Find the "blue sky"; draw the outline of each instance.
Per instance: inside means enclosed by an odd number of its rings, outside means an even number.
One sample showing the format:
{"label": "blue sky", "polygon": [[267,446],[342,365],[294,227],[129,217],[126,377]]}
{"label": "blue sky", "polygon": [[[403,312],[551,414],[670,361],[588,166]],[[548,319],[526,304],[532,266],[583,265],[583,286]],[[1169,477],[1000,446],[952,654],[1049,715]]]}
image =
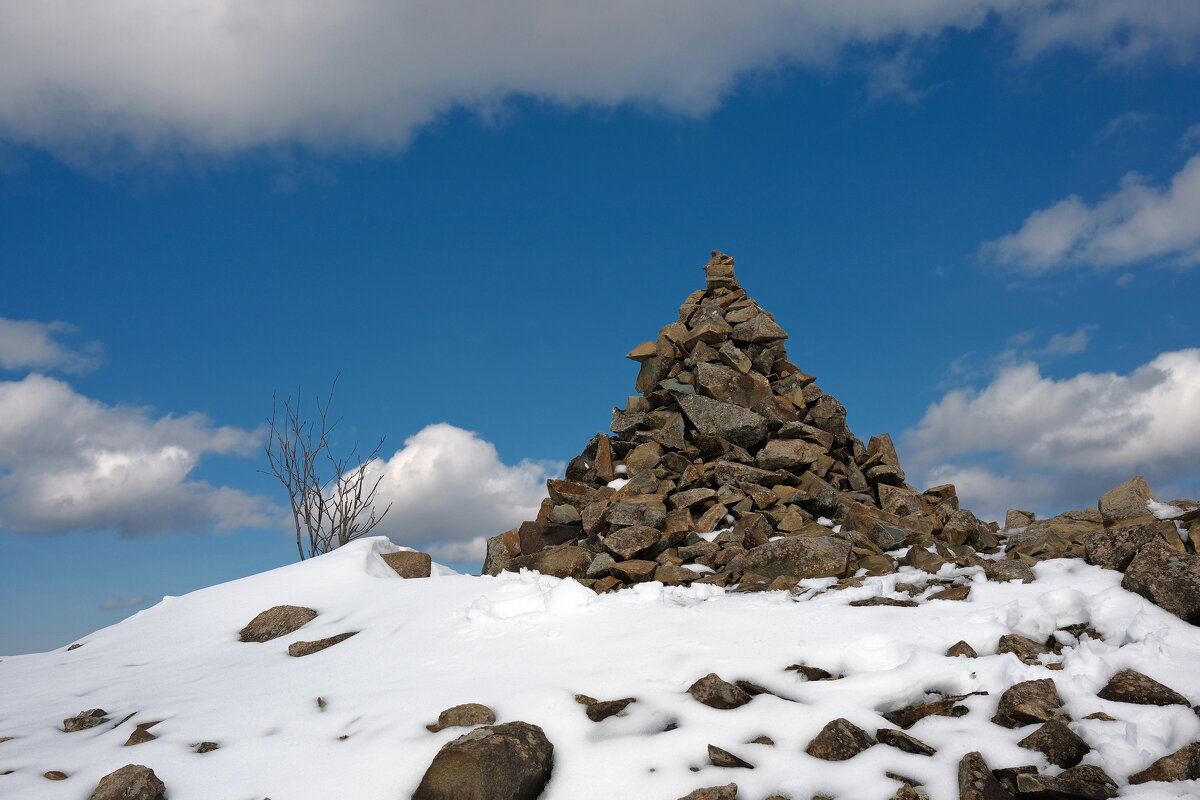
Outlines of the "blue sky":
{"label": "blue sky", "polygon": [[481,539],[526,518],[540,499],[542,480],[579,451],[631,391],[637,366],[621,357],[672,319],[714,247],[736,256],[742,285],[791,333],[791,358],[843,401],[858,436],[892,432],[914,483],[956,482],[967,504],[986,517],[1018,505],[1047,514],[1091,504],[1103,489],[1141,472],[1164,498],[1200,496],[1200,62],[1200,7],[1190,2],[1011,2],[848,4],[821,2],[689,6],[520,2],[495,19],[490,4],[358,3],[332,21],[319,3],[297,2],[291,20],[272,22],[269,3],[193,2],[163,13],[147,0],[84,13],[69,0],[19,0],[0,12],[0,599],[0,654],[52,648],[170,595],[287,563],[294,558],[279,490],[261,473],[262,426],[275,392],[323,390],[341,372],[335,407],[345,418],[341,446],[386,436],[388,535],[466,569],[478,567]]}

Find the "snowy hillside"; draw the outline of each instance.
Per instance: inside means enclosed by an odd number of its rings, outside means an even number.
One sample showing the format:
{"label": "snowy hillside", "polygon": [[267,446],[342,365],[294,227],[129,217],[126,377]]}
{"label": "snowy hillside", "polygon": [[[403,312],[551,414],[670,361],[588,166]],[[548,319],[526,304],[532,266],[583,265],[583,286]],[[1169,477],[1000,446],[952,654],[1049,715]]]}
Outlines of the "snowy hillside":
{"label": "snowy hillside", "polygon": [[[146,764],[165,783],[169,800],[397,800],[411,796],[440,747],[468,731],[460,726],[429,732],[441,711],[462,703],[487,704],[501,723],[521,720],[541,727],[554,747],[553,772],[544,799],[633,798],[672,800],[701,787],[737,784],[743,800],[780,796],[803,800],[817,794],[848,800],[886,800],[902,787],[887,771],[916,780],[933,800],[958,797],[958,763],[963,754],[979,750],[992,768],[1031,764],[1050,776],[1061,771],[1038,752],[1017,746],[1035,727],[1006,728],[991,722],[1002,692],[1020,681],[1052,678],[1076,733],[1092,748],[1082,763],[1099,765],[1118,782],[1121,798],[1200,797],[1200,780],[1127,784],[1128,776],[1200,738],[1200,718],[1188,705],[1153,706],[1099,699],[1096,694],[1118,670],[1135,669],[1184,695],[1191,706],[1200,701],[1200,630],[1120,587],[1121,574],[1068,558],[1042,562],[1032,584],[987,582],[979,568],[944,567],[939,577],[964,576],[972,588],[966,600],[929,600],[936,589],[896,591],[897,583],[924,585],[931,576],[910,567],[833,592],[834,578],[803,581],[806,592],[733,593],[714,586],[666,587],[654,582],[599,596],[577,583],[527,572],[490,577],[456,575],[443,568],[427,579],[402,580],[378,556],[400,548],[373,537],[319,558],[175,598],[80,640],[81,647],[0,659],[0,739],[0,797],[24,800],[87,800],[101,778],[126,764]],[[829,721],[843,717],[869,733],[897,727],[880,714],[920,702],[961,695],[962,716],[927,716],[906,731],[937,751],[931,757],[878,743],[844,761],[821,760],[804,750]],[[313,608],[319,615],[294,633],[263,643],[239,642],[239,630],[262,611],[281,604]],[[1064,647],[1033,666],[996,651],[999,637],[1013,632],[1043,642],[1059,629],[1086,623],[1104,639],[1057,634]],[[742,706],[724,711],[701,704],[686,690],[708,673],[767,689]],[[636,697],[622,714],[593,723],[576,694],[603,700]],[[290,658],[287,645],[357,631],[356,635],[312,655]],[[99,708],[110,721],[84,730],[63,732],[63,719]],[[708,745],[724,749],[755,768],[711,766]],[[849,606],[850,602],[879,596],[918,602],[917,606]],[[155,722],[152,741],[125,746],[138,723]],[[809,681],[791,665],[818,667],[842,679]],[[975,648],[978,658],[944,655],[960,639]],[[216,743],[219,748],[197,753],[200,742]]]}

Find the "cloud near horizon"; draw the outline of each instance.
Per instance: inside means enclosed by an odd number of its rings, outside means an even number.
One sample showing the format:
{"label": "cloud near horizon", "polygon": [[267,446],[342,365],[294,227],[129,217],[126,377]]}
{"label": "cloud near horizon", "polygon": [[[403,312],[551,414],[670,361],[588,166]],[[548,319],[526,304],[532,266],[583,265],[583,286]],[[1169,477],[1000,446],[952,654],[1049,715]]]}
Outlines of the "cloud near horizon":
{"label": "cloud near horizon", "polygon": [[1003,367],[983,389],[954,389],[930,406],[919,423],[902,437],[904,455],[928,484],[955,482],[964,505],[989,518],[1002,518],[1005,508],[1031,506],[1051,513],[1094,503],[1101,493],[1136,474],[1143,474],[1161,492],[1195,492],[1200,486],[1200,376],[1200,348],[1163,353],[1127,374],[1085,372],[1059,380],[1043,376],[1035,363],[1023,362]]}
{"label": "cloud near horizon", "polygon": [[[487,115],[517,96],[569,107],[632,104],[690,116],[711,113],[742,75],[794,65],[836,69],[845,50],[862,46],[908,57],[909,47],[952,31],[971,31],[991,23],[1012,41],[1017,62],[1065,48],[1095,56],[1108,66],[1153,60],[1194,62],[1200,38],[1200,6],[1191,0],[941,0],[845,2],[841,0],[760,0],[737,4],[687,0],[586,2],[582,0],[423,3],[416,0],[349,0],[337,4],[300,0],[283,5],[255,0],[180,0],[167,4],[144,0],[97,4],[71,0],[13,0],[0,9],[0,140],[47,149],[64,158],[84,159],[107,146],[140,159],[162,151],[226,153],[287,142],[316,147],[403,148],[416,130],[456,107]],[[914,91],[904,79],[901,93]]]}
{"label": "cloud near horizon", "polygon": [[544,481],[558,472],[562,466],[525,460],[513,465],[503,463],[494,445],[473,432],[445,423],[431,424],[406,440],[403,447],[386,460],[376,459],[369,468],[371,479],[382,473],[375,507],[382,509],[390,503],[392,508],[372,534],[386,535],[398,544],[426,550],[437,560],[460,562],[482,562],[486,539],[535,517],[545,492]]}
{"label": "cloud near horizon", "polygon": [[18,381],[0,382],[0,527],[18,534],[51,535],[75,531],[114,531],[124,539],[179,531],[204,532],[279,525],[279,511],[264,497],[194,479],[191,474],[205,454],[249,456],[261,445],[262,433],[228,426],[216,427],[202,414],[154,416],[148,408],[108,405],[80,394],[65,382],[33,373]]}
{"label": "cloud near horizon", "polygon": [[1030,275],[1039,275],[1053,270],[1080,266],[1106,270],[1153,264],[1190,268],[1200,262],[1200,159],[1199,155],[1191,158],[1171,180],[1170,185],[1160,189],[1150,184],[1145,177],[1130,172],[1123,178],[1117,191],[1093,205],[1074,195],[1029,215],[1018,231],[983,245],[980,252],[985,259]]}
{"label": "cloud near horizon", "polygon": [[62,321],[42,322],[31,320],[16,320],[0,317],[0,368],[11,371],[32,369],[43,370],[59,370],[70,373],[81,373],[90,371],[99,366],[102,349],[98,342],[84,342],[80,348],[73,348],[60,341],[61,337],[79,332],[77,327]]}

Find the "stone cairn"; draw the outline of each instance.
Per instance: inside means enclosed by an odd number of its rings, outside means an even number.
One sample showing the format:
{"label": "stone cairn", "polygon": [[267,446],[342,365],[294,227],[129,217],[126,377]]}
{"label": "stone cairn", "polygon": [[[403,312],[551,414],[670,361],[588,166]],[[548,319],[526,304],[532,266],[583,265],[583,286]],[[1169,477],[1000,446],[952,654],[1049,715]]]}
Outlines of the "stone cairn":
{"label": "stone cairn", "polygon": [[865,447],[848,428],[844,406],[787,358],[785,331],[738,285],[733,258],[715,251],[705,269],[707,287],[690,295],[655,341],[636,346],[626,357],[641,363],[635,391],[624,409],[614,409],[610,435],[599,432],[567,467],[565,480],[552,479],[537,518],[489,540],[484,574],[527,567],[549,575],[575,578],[601,592],[652,579],[676,586],[698,582],[751,590],[788,588],[801,579],[895,572],[899,563],[888,552],[914,545],[902,561],[934,573],[947,560],[965,566],[979,560],[976,551],[997,552],[997,527],[960,508],[952,484],[921,492],[908,484],[889,435],[873,436]]}

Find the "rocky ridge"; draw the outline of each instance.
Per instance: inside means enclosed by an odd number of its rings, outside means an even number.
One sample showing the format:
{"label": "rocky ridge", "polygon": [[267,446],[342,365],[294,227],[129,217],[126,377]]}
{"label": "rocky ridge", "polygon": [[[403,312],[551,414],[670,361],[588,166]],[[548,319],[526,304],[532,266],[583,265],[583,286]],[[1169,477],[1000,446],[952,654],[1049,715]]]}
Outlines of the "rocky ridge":
{"label": "rocky ridge", "polygon": [[909,548],[908,563],[934,573],[944,563],[973,564],[977,552],[996,552],[998,527],[961,508],[952,484],[921,491],[908,483],[889,435],[874,436],[865,446],[848,428],[844,406],[787,358],[785,331],[738,285],[732,258],[714,250],[705,270],[707,287],[688,295],[675,320],[627,356],[641,364],[635,390],[624,409],[614,409],[610,434],[598,433],[567,467],[565,480],[552,479],[537,518],[489,540],[484,574],[527,568],[559,577],[572,577],[602,592],[653,579],[673,586],[701,582],[746,589],[791,587],[800,579],[885,574],[897,570],[895,551]]}

